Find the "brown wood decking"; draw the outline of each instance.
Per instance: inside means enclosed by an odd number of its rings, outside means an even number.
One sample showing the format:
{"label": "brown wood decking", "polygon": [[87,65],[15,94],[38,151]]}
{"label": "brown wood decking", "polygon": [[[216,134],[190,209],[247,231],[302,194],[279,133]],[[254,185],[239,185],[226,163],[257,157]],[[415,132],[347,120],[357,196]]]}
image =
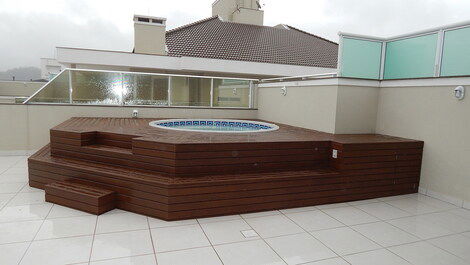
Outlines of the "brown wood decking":
{"label": "brown wood decking", "polygon": [[[381,135],[334,135],[280,124],[280,129],[272,132],[233,134],[182,132],[154,128],[147,125],[153,119],[88,118],[73,118],[51,129],[51,143],[29,158],[29,177],[31,186],[44,189],[46,185],[61,182],[88,186],[115,192],[115,205],[119,208],[168,220],[173,220],[241,213],[348,201],[417,192],[419,180],[423,142]],[[69,201],[59,196],[57,203],[72,207],[80,200]],[[332,150],[337,150],[337,158],[332,158]]]}

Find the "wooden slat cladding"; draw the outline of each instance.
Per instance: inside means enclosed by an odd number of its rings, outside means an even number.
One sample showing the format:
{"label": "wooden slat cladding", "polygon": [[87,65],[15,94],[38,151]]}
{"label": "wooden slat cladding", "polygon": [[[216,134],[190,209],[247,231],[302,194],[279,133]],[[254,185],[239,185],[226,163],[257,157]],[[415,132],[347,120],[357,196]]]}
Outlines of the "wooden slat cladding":
{"label": "wooden slat cladding", "polygon": [[[315,205],[411,193],[417,191],[420,176],[423,142],[394,137],[377,135],[333,135],[280,124],[279,131],[250,134],[233,134],[172,132],[147,126],[152,119],[99,118],[73,118],[51,129],[51,144],[40,150],[29,159],[29,185],[46,190],[48,185],[60,187],[60,182],[72,183],[77,186],[68,190],[51,190],[46,194],[49,201],[96,214],[109,208],[110,204],[102,203],[101,209],[91,198],[102,189],[115,193],[115,205],[119,208],[168,220],[175,220]],[[338,158],[332,158],[332,150],[337,150]]]}

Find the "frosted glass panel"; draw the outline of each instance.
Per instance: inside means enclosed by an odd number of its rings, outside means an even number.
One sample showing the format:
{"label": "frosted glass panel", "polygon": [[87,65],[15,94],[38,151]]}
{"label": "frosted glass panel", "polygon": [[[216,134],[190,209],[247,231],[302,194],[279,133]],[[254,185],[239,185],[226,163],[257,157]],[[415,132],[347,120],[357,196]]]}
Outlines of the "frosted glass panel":
{"label": "frosted glass panel", "polygon": [[70,103],[69,90],[69,70],[63,71],[60,75],[45,85],[45,86],[40,92],[30,99],[29,103]]}
{"label": "frosted glass panel", "polygon": [[400,40],[389,42],[387,43],[385,64],[384,79],[416,78],[421,77],[430,77],[434,76],[436,50],[437,44],[437,34],[432,34],[423,36]]}
{"label": "frosted glass panel", "polygon": [[445,32],[444,41],[444,45],[442,62],[441,71],[441,76],[453,76],[470,75],[470,28],[466,28],[458,29]]}
{"label": "frosted glass panel", "polygon": [[223,79],[214,79],[214,93],[213,106],[220,107],[249,107],[250,82],[245,80]]}
{"label": "frosted glass panel", "polygon": [[380,75],[380,71],[382,43],[378,42],[343,38],[342,43],[342,49],[341,76],[348,77],[378,79]]}
{"label": "frosted glass panel", "polygon": [[210,101],[211,83],[212,79],[208,78],[184,77],[171,77],[171,105],[176,106],[210,106]]}
{"label": "frosted glass panel", "polygon": [[139,74],[123,74],[124,90],[124,105],[151,105],[164,106],[168,105],[168,77],[166,76],[149,75]]}
{"label": "frosted glass panel", "polygon": [[73,103],[82,104],[99,104],[114,105],[121,104],[124,91],[123,89],[122,74],[110,72],[99,72],[77,71],[72,71],[72,95]]}

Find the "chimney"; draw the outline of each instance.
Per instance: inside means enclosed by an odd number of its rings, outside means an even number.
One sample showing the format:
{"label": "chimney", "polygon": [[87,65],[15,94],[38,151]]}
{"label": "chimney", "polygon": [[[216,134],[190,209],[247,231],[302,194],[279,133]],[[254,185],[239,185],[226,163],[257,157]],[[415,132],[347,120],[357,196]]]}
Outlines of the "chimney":
{"label": "chimney", "polygon": [[165,40],[166,28],[166,18],[157,17],[140,15],[134,15],[134,52],[138,53],[160,55],[167,55],[166,48]]}

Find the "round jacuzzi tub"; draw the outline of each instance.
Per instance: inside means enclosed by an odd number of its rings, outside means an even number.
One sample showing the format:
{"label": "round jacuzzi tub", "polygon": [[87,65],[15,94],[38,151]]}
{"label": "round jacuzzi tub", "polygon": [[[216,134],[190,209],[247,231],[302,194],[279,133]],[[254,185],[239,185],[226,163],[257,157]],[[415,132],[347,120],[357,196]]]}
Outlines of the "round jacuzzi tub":
{"label": "round jacuzzi tub", "polygon": [[150,126],[163,129],[183,131],[209,132],[224,133],[241,133],[264,132],[273,131],[280,128],[274,124],[256,121],[242,120],[218,119],[168,119],[166,120],[161,120],[153,121],[149,123]]}

